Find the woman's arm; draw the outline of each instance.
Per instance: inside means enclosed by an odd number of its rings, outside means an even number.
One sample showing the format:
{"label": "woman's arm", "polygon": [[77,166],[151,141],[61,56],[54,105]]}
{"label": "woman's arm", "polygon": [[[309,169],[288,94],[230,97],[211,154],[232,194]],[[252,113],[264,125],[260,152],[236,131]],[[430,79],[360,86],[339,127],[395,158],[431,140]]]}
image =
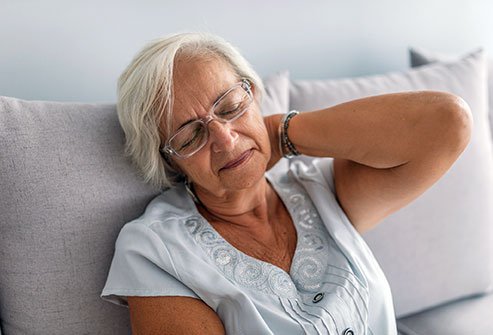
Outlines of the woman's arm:
{"label": "woman's arm", "polygon": [[304,154],[311,156],[345,158],[375,168],[389,168],[401,165],[423,154],[423,150],[433,151],[442,149],[444,144],[454,144],[460,136],[469,137],[472,116],[467,105],[461,98],[445,92],[419,91],[417,92],[396,93],[358,99],[315,112],[300,114],[291,120],[288,133],[290,139],[298,150]]}
{"label": "woman's arm", "polygon": [[178,296],[150,297],[145,297],[129,296],[128,301],[132,330],[132,334],[137,335],[218,335],[226,334],[223,325],[218,315],[206,304],[202,301],[194,298]]}
{"label": "woman's arm", "polygon": [[[316,111],[301,113],[290,120],[288,132],[289,139],[302,154],[321,157],[334,157],[334,176],[338,200],[356,229],[361,232],[368,230],[386,216],[407,204],[421,194],[441,177],[450,167],[465,148],[470,139],[472,126],[472,116],[468,106],[461,98],[445,92],[425,91],[387,94],[359,99]],[[267,122],[269,128],[273,131],[279,123],[280,117],[277,115]]]}

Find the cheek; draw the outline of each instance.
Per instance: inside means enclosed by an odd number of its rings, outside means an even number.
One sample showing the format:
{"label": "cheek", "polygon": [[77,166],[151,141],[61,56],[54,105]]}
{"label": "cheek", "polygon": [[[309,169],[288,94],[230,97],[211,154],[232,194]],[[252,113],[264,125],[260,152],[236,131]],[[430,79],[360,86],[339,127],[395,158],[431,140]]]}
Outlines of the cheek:
{"label": "cheek", "polygon": [[262,116],[260,114],[254,115],[250,121],[250,129],[255,141],[260,145],[262,150],[266,150],[270,153],[270,146],[269,135]]}
{"label": "cheek", "polygon": [[193,181],[204,180],[210,180],[212,172],[209,161],[209,158],[206,152],[198,152],[192,157],[186,160],[179,162],[180,169],[187,177]]}

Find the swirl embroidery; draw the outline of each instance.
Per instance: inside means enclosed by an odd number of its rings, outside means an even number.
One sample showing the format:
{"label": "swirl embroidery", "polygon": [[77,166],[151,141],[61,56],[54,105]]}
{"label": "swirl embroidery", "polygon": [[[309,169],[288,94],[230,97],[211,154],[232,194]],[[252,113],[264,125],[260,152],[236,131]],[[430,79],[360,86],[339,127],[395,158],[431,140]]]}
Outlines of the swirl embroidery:
{"label": "swirl embroidery", "polygon": [[318,213],[312,202],[302,187],[287,176],[283,176],[278,180],[277,189],[281,198],[285,203],[294,221],[296,227],[298,240],[295,254],[292,263],[290,274],[272,264],[254,258],[238,250],[230,244],[200,215],[193,215],[185,218],[185,226],[199,246],[204,250],[229,280],[248,288],[286,298],[296,298],[300,294],[318,292],[326,282],[327,271],[330,266],[330,257],[329,245],[332,241],[320,218]]}
{"label": "swirl embroidery", "polygon": [[222,238],[210,225],[206,220],[198,216],[193,216],[186,219],[185,225],[196,241],[207,253],[214,261],[216,265],[225,275],[229,279],[243,286],[267,293],[290,298],[295,298],[297,294],[296,289],[291,279],[287,273],[271,264],[253,258],[239,251]]}
{"label": "swirl embroidery", "polygon": [[[282,298],[294,299],[298,302],[303,301],[311,301],[315,293],[324,292],[331,297],[318,304],[318,308],[322,308],[340,323],[346,320],[353,322],[353,318],[348,315],[358,315],[363,325],[368,315],[369,292],[361,284],[325,227],[313,203],[302,186],[293,181],[287,174],[278,179],[275,185],[276,190],[288,209],[296,227],[298,241],[289,274],[272,264],[254,258],[238,250],[223,238],[201,215],[197,214],[185,218],[185,226],[197,243],[208,255],[229,280],[239,285],[261,292],[275,295]],[[303,304],[304,308],[309,305]]]}

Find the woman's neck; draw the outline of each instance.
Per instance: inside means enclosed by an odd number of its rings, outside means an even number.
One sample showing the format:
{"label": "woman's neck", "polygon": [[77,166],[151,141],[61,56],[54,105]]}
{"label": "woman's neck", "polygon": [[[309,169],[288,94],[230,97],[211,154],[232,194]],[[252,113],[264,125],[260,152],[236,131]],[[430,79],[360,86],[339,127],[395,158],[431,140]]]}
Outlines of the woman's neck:
{"label": "woman's neck", "polygon": [[200,188],[195,188],[195,193],[201,202],[197,206],[200,213],[210,221],[232,224],[239,228],[248,229],[252,229],[261,228],[269,224],[269,218],[272,217],[278,208],[280,202],[274,190],[265,177],[251,188],[236,191],[226,192],[220,197]]}

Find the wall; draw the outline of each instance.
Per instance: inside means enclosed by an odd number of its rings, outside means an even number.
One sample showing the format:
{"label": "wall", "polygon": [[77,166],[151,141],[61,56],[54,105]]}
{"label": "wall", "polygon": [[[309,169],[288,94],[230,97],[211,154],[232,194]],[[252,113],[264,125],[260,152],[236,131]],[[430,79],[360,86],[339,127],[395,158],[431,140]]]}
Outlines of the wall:
{"label": "wall", "polygon": [[407,48],[414,45],[446,52],[462,53],[481,45],[489,52],[493,47],[493,20],[488,19],[488,13],[493,13],[493,3],[486,0],[473,1],[435,0],[395,1],[390,0],[306,1],[201,1],[197,0],[169,1],[145,0],[141,1],[115,0],[102,1],[22,0],[3,0],[0,4],[0,94],[26,99],[95,102],[114,102],[116,98],[116,79],[136,52],[149,40],[173,32],[191,30],[203,30],[221,35],[237,46],[262,76],[283,69],[289,69],[293,79],[320,78],[365,75],[408,68]]}

